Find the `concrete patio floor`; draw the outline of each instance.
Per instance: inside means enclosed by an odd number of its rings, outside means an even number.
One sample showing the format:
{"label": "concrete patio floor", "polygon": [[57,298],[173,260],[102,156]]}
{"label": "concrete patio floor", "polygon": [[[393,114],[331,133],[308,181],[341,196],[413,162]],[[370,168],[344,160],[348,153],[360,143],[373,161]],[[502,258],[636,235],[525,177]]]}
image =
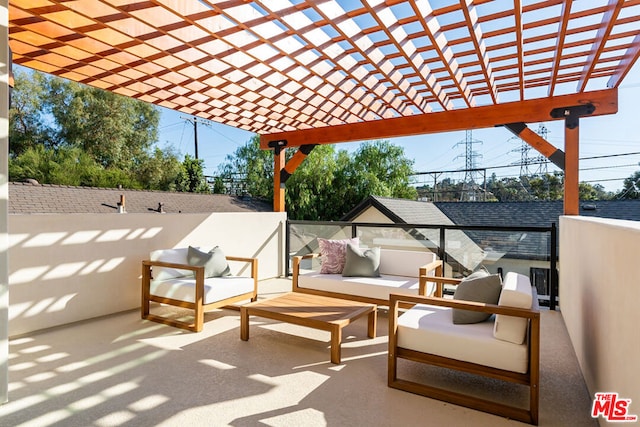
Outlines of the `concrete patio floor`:
{"label": "concrete patio floor", "polygon": [[[387,312],[380,309],[377,339],[367,339],[365,317],[345,328],[342,349],[342,364],[336,365],[329,363],[329,333],[252,317],[250,340],[240,341],[239,311],[224,309],[207,313],[203,333],[191,333],[140,319],[138,310],[127,312],[14,338],[10,342],[9,391],[10,401],[0,407],[0,426],[320,426],[508,426],[525,424],[396,390],[387,387]],[[592,426],[598,423],[590,417],[591,400],[581,375],[560,312],[543,311],[542,331],[540,426]],[[259,283],[260,299],[290,290],[290,279],[275,279]],[[452,380],[465,387],[484,388],[482,380],[462,380],[453,375]],[[406,374],[424,375],[421,366],[406,366]],[[488,384],[486,390],[501,390],[493,384]]]}

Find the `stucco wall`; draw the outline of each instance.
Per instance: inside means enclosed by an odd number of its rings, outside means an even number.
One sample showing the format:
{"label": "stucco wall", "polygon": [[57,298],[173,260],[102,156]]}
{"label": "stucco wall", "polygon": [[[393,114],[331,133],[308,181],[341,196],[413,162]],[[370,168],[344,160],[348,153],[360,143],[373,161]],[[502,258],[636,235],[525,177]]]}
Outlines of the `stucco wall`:
{"label": "stucco wall", "polygon": [[588,388],[592,395],[597,392],[617,392],[621,398],[632,399],[631,413],[640,415],[640,342],[638,331],[640,323],[640,312],[638,305],[640,298],[640,265],[637,258],[640,253],[640,222],[567,216],[560,219],[560,257],[562,264],[560,271],[560,308]]}
{"label": "stucco wall", "polygon": [[[140,307],[141,260],[148,258],[149,252],[156,249],[192,246],[220,246],[226,254],[259,258],[259,279],[273,278],[282,275],[285,213],[119,214],[105,215],[85,214],[63,215],[12,215],[8,216],[9,232],[9,336]],[[235,274],[244,265],[231,264]]]}

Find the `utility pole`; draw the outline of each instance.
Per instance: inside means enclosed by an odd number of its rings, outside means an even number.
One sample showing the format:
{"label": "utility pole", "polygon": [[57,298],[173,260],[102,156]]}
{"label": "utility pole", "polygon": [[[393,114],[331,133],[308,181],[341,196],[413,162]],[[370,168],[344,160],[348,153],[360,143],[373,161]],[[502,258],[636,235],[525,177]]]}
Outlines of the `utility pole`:
{"label": "utility pole", "polygon": [[200,123],[208,126],[209,124],[205,121],[194,116],[193,118],[186,117],[182,117],[184,120],[192,122],[194,127],[194,150],[195,158],[197,161],[198,157],[198,136],[197,132],[198,126],[197,128],[198,123]]}

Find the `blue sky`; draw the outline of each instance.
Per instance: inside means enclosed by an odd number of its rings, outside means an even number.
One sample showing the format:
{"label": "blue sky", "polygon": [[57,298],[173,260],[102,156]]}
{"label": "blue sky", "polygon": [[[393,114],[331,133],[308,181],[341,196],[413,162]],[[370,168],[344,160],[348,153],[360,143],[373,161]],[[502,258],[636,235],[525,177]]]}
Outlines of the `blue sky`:
{"label": "blue sky", "polygon": [[[628,155],[626,154],[640,152],[640,133],[638,129],[640,90],[640,63],[636,63],[619,89],[619,112],[615,115],[602,116],[580,119],[580,158],[624,154],[614,157],[580,160],[580,180],[602,185],[609,191],[621,189],[623,179],[640,169],[640,154]],[[465,131],[390,139],[392,143],[403,147],[407,158],[414,160],[414,169],[419,172],[459,170],[465,167]],[[473,150],[478,154],[475,158],[477,168],[487,168],[487,178],[494,172],[498,178],[519,175],[520,166],[506,168],[500,167],[520,162],[522,142],[504,128],[492,128],[472,131]],[[212,122],[207,125],[198,124],[198,147],[199,157],[205,161],[205,175],[216,175],[219,164],[254,135],[249,132]],[[160,127],[159,146],[171,145],[183,155],[194,155],[194,131],[190,116],[162,108]],[[547,140],[556,147],[564,149],[564,121],[553,121],[544,123],[548,131]],[[337,149],[356,150],[360,143],[337,144]],[[442,174],[440,178],[464,179],[464,172],[449,174]],[[432,183],[434,178],[428,174],[416,178],[417,183]],[[531,149],[527,155],[531,158],[540,156],[535,150]],[[558,171],[556,167],[550,164],[546,167],[548,172]],[[539,166],[531,165],[528,170],[533,173],[539,170]],[[538,123],[528,123],[532,130],[538,130]]]}

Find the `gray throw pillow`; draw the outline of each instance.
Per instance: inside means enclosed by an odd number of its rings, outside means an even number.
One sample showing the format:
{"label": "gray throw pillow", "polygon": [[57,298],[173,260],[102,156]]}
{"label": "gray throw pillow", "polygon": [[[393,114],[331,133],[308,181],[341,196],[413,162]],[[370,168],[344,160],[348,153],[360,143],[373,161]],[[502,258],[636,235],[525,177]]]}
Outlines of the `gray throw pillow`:
{"label": "gray throw pillow", "polygon": [[[453,298],[458,300],[471,301],[492,304],[498,304],[502,287],[500,276],[497,274],[490,274],[485,270],[481,270],[473,273],[462,280],[455,290]],[[486,313],[460,309],[452,309],[453,324],[464,324],[479,323],[485,321],[491,317],[491,313]]]}
{"label": "gray throw pillow", "polygon": [[380,253],[380,248],[378,247],[362,250],[357,246],[351,243],[346,244],[345,259],[345,264],[342,273],[343,277],[379,277]]}
{"label": "gray throw pillow", "polygon": [[217,246],[208,252],[204,252],[196,248],[189,246],[188,250],[187,259],[188,264],[194,266],[205,266],[205,278],[227,276],[231,275],[230,270],[225,255],[221,249]]}

